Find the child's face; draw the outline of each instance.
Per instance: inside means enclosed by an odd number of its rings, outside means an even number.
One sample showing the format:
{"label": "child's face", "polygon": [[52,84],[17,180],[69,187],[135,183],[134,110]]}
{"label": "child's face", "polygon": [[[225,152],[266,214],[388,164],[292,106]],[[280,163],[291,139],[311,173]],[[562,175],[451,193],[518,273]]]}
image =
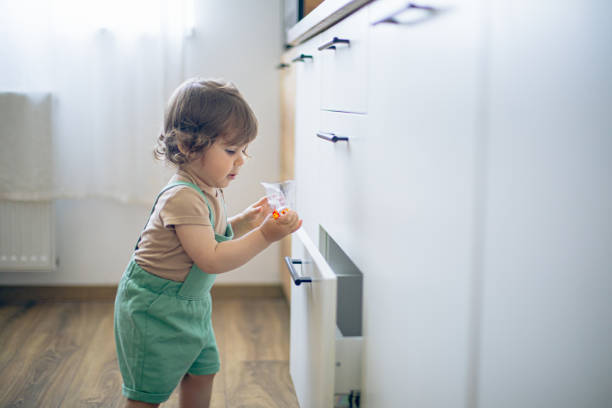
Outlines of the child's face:
{"label": "child's face", "polygon": [[223,188],[228,186],[230,182],[236,178],[242,165],[243,165],[246,157],[245,153],[247,145],[237,146],[227,144],[223,139],[219,139],[199,158],[190,163],[191,169],[208,185],[212,187]]}

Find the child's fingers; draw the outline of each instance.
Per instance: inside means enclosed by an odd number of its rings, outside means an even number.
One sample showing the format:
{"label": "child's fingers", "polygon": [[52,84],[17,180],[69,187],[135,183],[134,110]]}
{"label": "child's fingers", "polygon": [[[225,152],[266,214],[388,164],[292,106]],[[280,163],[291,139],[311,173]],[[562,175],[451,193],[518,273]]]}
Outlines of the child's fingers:
{"label": "child's fingers", "polygon": [[289,225],[295,222],[298,218],[297,213],[293,212],[294,211],[289,211],[289,212],[284,215],[283,215],[278,219],[281,224]]}
{"label": "child's fingers", "polygon": [[273,211],[272,209],[267,202],[263,202],[265,203],[258,205],[255,204],[248,209],[248,215],[252,215],[261,214],[265,217]]}
{"label": "child's fingers", "polygon": [[284,214],[287,216],[297,216],[297,212],[293,210],[289,209],[286,209],[286,211],[284,210],[282,210],[286,212]]}
{"label": "child's fingers", "polygon": [[292,233],[296,231],[300,228],[302,224],[302,220],[301,220],[298,218],[297,218],[294,223],[293,222],[290,226],[290,233]]}
{"label": "child's fingers", "polygon": [[303,220],[299,220],[297,227],[295,229],[294,228],[292,232],[294,232],[298,230],[302,225],[303,224]]}
{"label": "child's fingers", "polygon": [[255,214],[261,212],[263,209],[263,207],[259,206],[257,207],[253,207],[248,211],[250,215],[251,214]]}
{"label": "child's fingers", "polygon": [[289,227],[290,233],[292,233],[298,230],[301,226],[303,221],[296,216],[295,221],[290,224],[290,229]]}
{"label": "child's fingers", "polygon": [[265,202],[261,207],[264,214],[267,214],[273,212],[273,210],[271,206],[270,206],[268,202]]}
{"label": "child's fingers", "polygon": [[267,196],[263,196],[263,197],[259,199],[256,203],[253,204],[254,207],[258,207],[264,205],[269,205]]}
{"label": "child's fingers", "polygon": [[266,198],[264,197],[263,201],[261,200],[253,205],[254,206],[258,208],[261,208],[263,212],[267,214],[268,213],[273,211],[273,209],[270,205]]}

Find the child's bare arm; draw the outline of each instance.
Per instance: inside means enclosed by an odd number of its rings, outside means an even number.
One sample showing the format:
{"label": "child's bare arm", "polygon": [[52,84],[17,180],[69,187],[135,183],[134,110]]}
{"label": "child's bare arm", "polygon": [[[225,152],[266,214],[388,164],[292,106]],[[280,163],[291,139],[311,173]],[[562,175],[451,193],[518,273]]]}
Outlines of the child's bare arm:
{"label": "child's bare arm", "polygon": [[214,233],[210,227],[198,225],[179,225],[175,227],[178,238],[186,252],[199,268],[208,273],[216,274],[230,271],[243,265],[272,243],[295,231],[301,226],[302,222],[296,212],[291,211],[277,220],[269,215],[260,227],[254,229],[237,239],[225,242],[217,243],[214,238]]}

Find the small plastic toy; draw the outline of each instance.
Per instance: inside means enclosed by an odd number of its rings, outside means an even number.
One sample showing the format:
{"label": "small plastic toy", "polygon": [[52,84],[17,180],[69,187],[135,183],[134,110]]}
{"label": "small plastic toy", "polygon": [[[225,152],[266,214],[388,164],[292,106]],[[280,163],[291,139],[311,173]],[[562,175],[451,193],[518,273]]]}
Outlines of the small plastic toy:
{"label": "small plastic toy", "polygon": [[278,219],[281,215],[285,215],[289,210],[288,208],[284,208],[279,212],[278,210],[274,210],[272,214],[274,219]]}
{"label": "small plastic toy", "polygon": [[294,188],[295,183],[294,180],[289,180],[279,183],[261,183],[266,191],[266,196],[268,200],[268,204],[274,209],[272,214],[274,219],[278,219],[283,215],[287,214],[294,203]]}

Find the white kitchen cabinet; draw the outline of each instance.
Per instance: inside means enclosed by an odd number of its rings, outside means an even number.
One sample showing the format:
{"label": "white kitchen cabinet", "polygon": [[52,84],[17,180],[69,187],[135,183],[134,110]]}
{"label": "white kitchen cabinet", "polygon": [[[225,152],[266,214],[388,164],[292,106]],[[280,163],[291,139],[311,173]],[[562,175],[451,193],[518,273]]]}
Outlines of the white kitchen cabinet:
{"label": "white kitchen cabinet", "polygon": [[[359,313],[359,333],[344,333],[341,329],[346,300],[347,277],[344,272],[332,269],[327,263],[326,242],[334,238],[356,263],[360,258],[360,247],[365,241],[359,230],[359,224],[355,222],[360,215],[362,166],[367,126],[366,116],[323,110],[321,105],[323,90],[322,82],[323,54],[335,51],[327,50],[323,53],[317,50],[329,33],[324,32],[291,51],[294,60],[296,77],[296,152],[295,157],[297,188],[296,208],[304,221],[302,229],[294,235],[292,257],[302,261],[295,269],[313,278],[313,282],[292,287],[291,296],[291,374],[298,399],[303,408],[333,407],[335,399],[361,388],[362,344],[361,327],[362,317]],[[348,141],[334,143],[321,137],[328,137],[332,134],[348,137]],[[335,107],[342,106],[342,110],[357,110],[335,97]],[[360,31],[367,32],[367,19],[361,17]],[[361,289],[357,306],[349,308],[362,310]],[[344,94],[335,86],[335,95]],[[301,55],[314,57],[296,60]]]}
{"label": "white kitchen cabinet", "polygon": [[487,99],[486,157],[487,167],[483,192],[483,241],[481,267],[482,278],[478,398],[474,406],[502,408],[513,407],[597,408],[612,407],[612,117],[612,24],[612,3],[605,1],[496,1],[491,2]]}
{"label": "white kitchen cabinet", "polygon": [[[469,356],[472,306],[475,195],[475,184],[480,48],[479,17],[472,2],[464,3],[420,24],[370,26],[382,14],[391,14],[406,3],[376,2],[344,20],[342,24],[318,35],[296,49],[297,55],[341,31],[362,33],[356,37],[367,39],[366,65],[355,69],[366,74],[364,81],[346,71],[345,79],[366,98],[365,109],[352,108],[344,102],[328,105],[334,98],[324,93],[334,89],[322,76],[329,75],[327,61],[314,55],[312,72],[297,70],[296,155],[296,178],[298,182],[298,210],[303,210],[304,228],[308,235],[317,239],[319,228],[324,228],[363,272],[363,347],[362,406],[380,407],[409,405],[435,407],[465,406],[469,386]],[[296,380],[298,368],[307,366],[304,356],[292,355],[292,376],[298,395],[318,395],[311,381]],[[316,137],[316,132],[348,137],[348,142],[331,143]],[[318,93],[321,98],[321,111],[314,112],[312,104]],[[312,76],[321,78],[321,88],[313,87]],[[301,307],[292,301],[292,309]],[[360,101],[356,96],[346,100]]]}
{"label": "white kitchen cabinet", "polygon": [[[291,374],[300,406],[304,408],[333,407],[336,396],[361,388],[361,336],[344,335],[338,327],[338,318],[336,310],[342,302],[342,283],[338,283],[337,271],[332,270],[325,259],[326,238],[320,239],[323,226],[338,230],[337,219],[346,225],[346,215],[355,216],[354,210],[345,211],[344,207],[347,197],[336,190],[340,182],[348,180],[344,167],[337,168],[336,156],[347,158],[351,150],[358,149],[360,136],[365,131],[363,120],[357,128],[341,114],[321,111],[321,55],[317,49],[318,45],[322,40],[319,36],[291,51],[297,81],[296,88],[295,177],[297,181],[296,209],[304,221],[302,229],[294,235],[292,242],[292,257],[302,262],[294,267],[301,273],[311,277],[313,282],[291,287]],[[351,142],[338,144],[327,141],[316,135],[333,131],[351,135]],[[340,276],[340,282],[344,282],[345,277]]]}
{"label": "white kitchen cabinet", "polygon": [[[296,165],[298,204],[307,234],[320,249],[319,232],[325,229],[363,273],[363,299],[361,407],[568,407],[606,408],[612,406],[612,187],[612,50],[609,2],[533,2],[431,0],[424,3],[378,0],[295,48],[314,53],[311,69],[298,70]],[[352,32],[365,39],[365,63],[352,70],[334,70],[332,54],[321,57],[316,48],[341,32]],[[356,94],[338,91],[337,72],[346,72],[344,84],[354,84]],[[297,379],[298,395],[319,395],[312,384]],[[315,136],[317,132],[349,137],[349,142],[331,143]],[[292,356],[292,376],[296,382],[296,367],[306,367],[303,357]],[[332,368],[315,365],[328,379]],[[309,330],[318,330],[323,326],[310,320]],[[294,248],[294,257],[303,255],[303,249]]]}
{"label": "white kitchen cabinet", "polygon": [[376,2],[371,5],[370,19],[373,23],[391,15],[406,24],[380,23],[369,27],[368,151],[364,185],[367,191],[365,207],[371,208],[361,232],[371,240],[364,272],[364,337],[367,344],[364,365],[364,407],[412,406],[419,407],[465,407],[470,393],[470,353],[474,308],[473,300],[474,278],[475,231],[478,191],[477,180],[480,106],[482,46],[482,17],[475,1],[461,1],[437,6],[438,13],[406,8],[406,2]]}

